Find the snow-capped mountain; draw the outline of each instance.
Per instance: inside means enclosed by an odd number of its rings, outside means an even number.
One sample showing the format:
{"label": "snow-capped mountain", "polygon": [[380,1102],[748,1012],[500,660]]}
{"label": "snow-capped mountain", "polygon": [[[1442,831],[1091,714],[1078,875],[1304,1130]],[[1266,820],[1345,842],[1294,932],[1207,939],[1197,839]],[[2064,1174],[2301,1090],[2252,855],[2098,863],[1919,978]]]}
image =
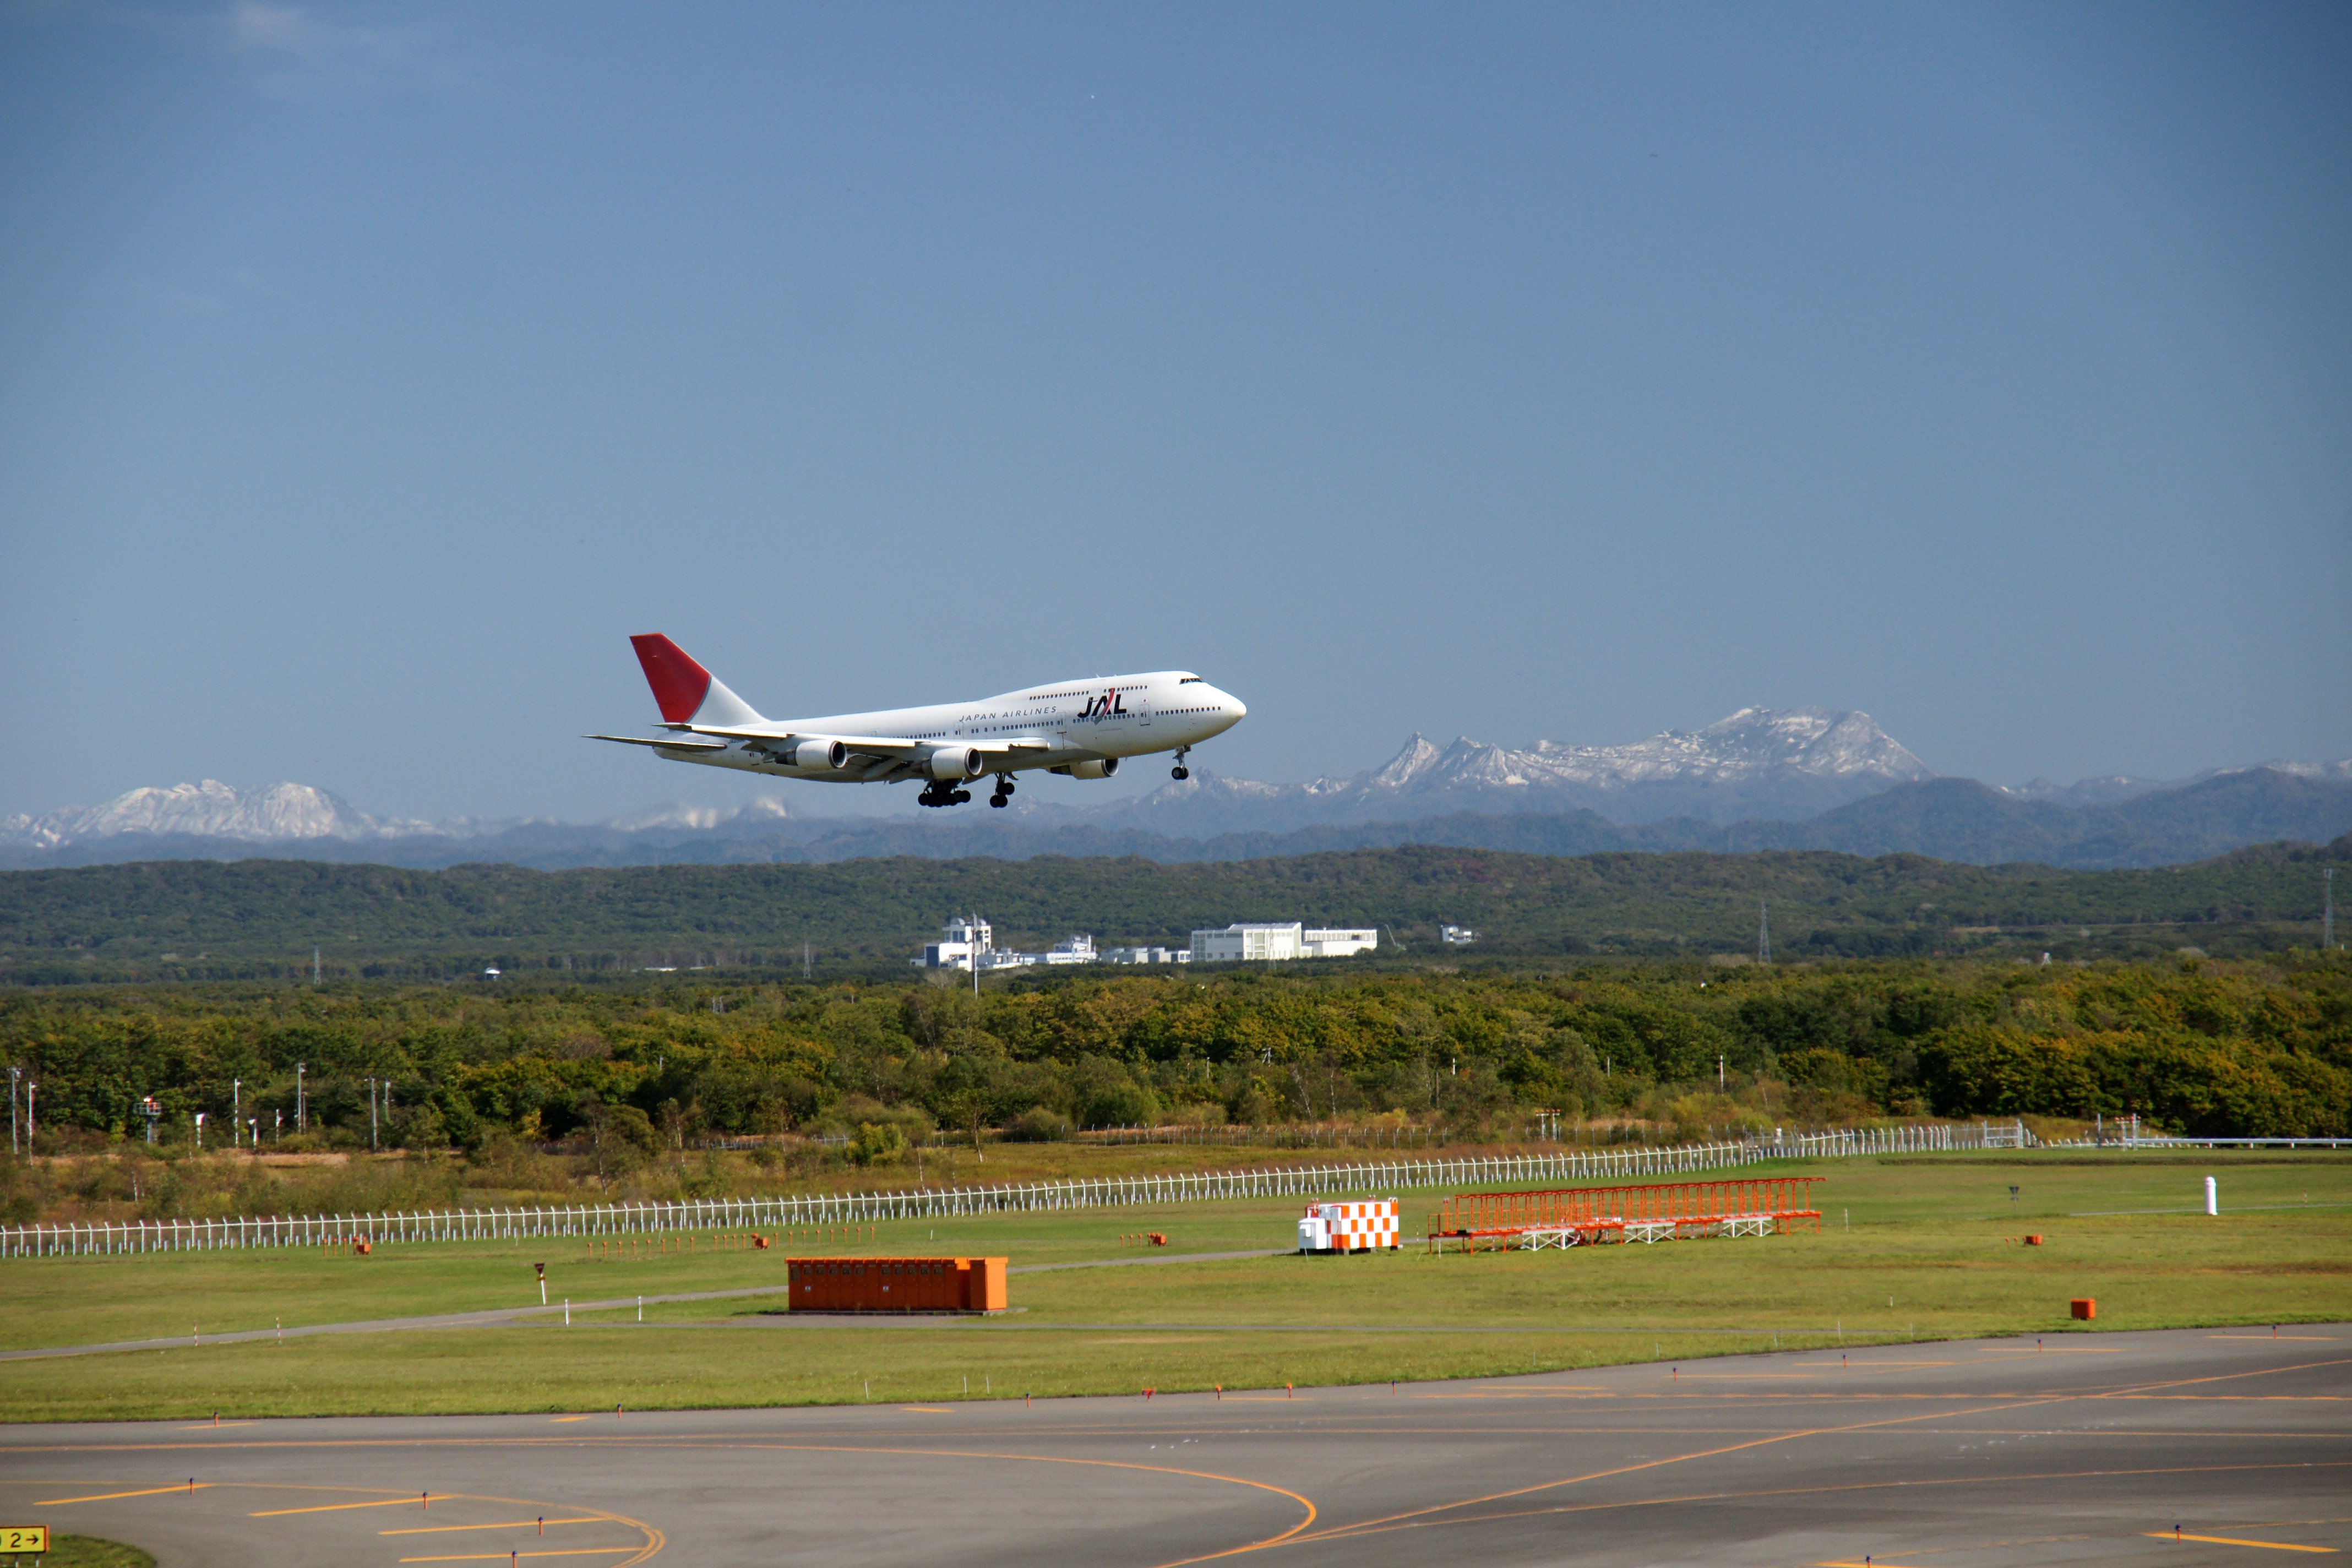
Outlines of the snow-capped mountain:
{"label": "snow-capped mountain", "polygon": [[209,778],[200,783],[135,789],[99,806],[66,808],[35,816],[21,815],[0,820],[0,843],[32,847],[47,847],[95,838],[130,836],[207,837],[257,843],[398,838],[434,834],[442,830],[420,821],[371,817],[328,791],[290,782],[246,792]]}
{"label": "snow-capped mountain", "polygon": [[2352,784],[2352,760],[2313,763],[2273,759],[2264,763],[2208,770],[2184,779],[2155,780],[2119,774],[2088,778],[2065,786],[2042,777],[2019,786],[1995,786],[2001,794],[2019,799],[2074,806],[2115,805],[2152,794],[2184,789],[2215,779],[2264,771],[2320,783]]}
{"label": "snow-capped mountain", "polygon": [[1525,751],[1460,739],[1443,748],[1416,733],[1387,764],[1364,773],[1289,785],[1219,778],[1197,766],[1192,778],[1089,815],[1179,833],[1283,829],[1313,824],[1412,818],[1463,811],[1510,813],[1591,809],[1615,823],[1642,823],[1685,816],[1723,823],[1749,818],[1801,819],[1901,784],[1934,776],[1933,772],[1864,713],[1809,708],[1777,710],[1750,708],[1696,731],[1667,731],[1639,742],[1615,747],[1570,746],[1543,740]]}
{"label": "snow-capped mountain", "polygon": [[[106,839],[194,838],[257,845],[317,845],[419,840],[473,840],[540,829],[562,831],[566,825],[526,819],[454,818],[439,822],[371,816],[329,791],[291,782],[247,791],[209,778],[200,783],[134,789],[102,805],[0,818],[0,847],[41,851]],[[729,811],[672,804],[625,816],[591,830],[625,835],[650,830],[751,830],[785,820],[791,815],[782,798],[772,794]]]}
{"label": "snow-capped mountain", "polygon": [[725,827],[748,828],[785,820],[793,816],[781,795],[769,795],[756,797],[740,806],[727,810],[673,803],[615,817],[602,826],[619,832],[677,828],[705,831]]}

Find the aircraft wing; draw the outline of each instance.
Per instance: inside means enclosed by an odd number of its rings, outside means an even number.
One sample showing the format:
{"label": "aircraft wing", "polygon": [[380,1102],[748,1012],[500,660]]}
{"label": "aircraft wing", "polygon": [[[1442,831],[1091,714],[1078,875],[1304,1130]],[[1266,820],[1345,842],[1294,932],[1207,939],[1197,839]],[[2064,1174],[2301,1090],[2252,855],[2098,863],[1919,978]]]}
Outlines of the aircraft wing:
{"label": "aircraft wing", "polygon": [[686,725],[665,726],[687,731],[694,734],[723,737],[728,740],[769,742],[782,747],[812,741],[842,742],[852,752],[877,756],[910,756],[929,749],[935,743],[902,738],[790,732]]}
{"label": "aircraft wing", "polygon": [[690,751],[723,751],[729,749],[722,743],[708,743],[687,741],[595,734],[583,737],[615,742],[669,750]]}

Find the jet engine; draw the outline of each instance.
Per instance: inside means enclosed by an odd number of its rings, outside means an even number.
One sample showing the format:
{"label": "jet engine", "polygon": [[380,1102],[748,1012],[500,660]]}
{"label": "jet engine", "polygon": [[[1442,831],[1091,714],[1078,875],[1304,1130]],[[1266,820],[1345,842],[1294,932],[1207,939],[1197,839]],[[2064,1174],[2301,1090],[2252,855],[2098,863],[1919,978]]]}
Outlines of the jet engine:
{"label": "jet engine", "polygon": [[930,777],[940,782],[961,781],[978,777],[986,770],[986,764],[979,748],[963,746],[936,748],[926,756],[924,765]]}
{"label": "jet engine", "polygon": [[1104,779],[1113,777],[1118,769],[1119,759],[1116,757],[1086,761],[1052,768],[1049,772],[1079,779]]}
{"label": "jet engine", "polygon": [[811,772],[838,770],[845,764],[850,752],[845,742],[837,741],[812,741],[802,742],[790,752],[790,761],[799,769]]}

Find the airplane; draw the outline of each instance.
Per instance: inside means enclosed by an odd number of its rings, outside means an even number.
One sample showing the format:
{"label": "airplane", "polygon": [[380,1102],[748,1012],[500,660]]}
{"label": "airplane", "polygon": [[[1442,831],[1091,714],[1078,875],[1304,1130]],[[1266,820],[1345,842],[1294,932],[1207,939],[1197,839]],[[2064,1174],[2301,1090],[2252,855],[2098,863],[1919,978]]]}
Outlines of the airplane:
{"label": "airplane", "polygon": [[1189,671],[1168,671],[1061,681],[963,702],[793,721],[767,720],[662,634],[630,638],[671,739],[598,734],[587,738],[649,748],[664,759],[831,783],[924,783],[919,803],[935,808],[971,801],[968,783],[993,772],[992,808],[1008,805],[1017,773],[1037,770],[1084,780],[1115,777],[1124,758],[1173,751],[1172,778],[1188,779],[1187,756],[1193,746],[1225,731],[1247,714],[1244,703]]}

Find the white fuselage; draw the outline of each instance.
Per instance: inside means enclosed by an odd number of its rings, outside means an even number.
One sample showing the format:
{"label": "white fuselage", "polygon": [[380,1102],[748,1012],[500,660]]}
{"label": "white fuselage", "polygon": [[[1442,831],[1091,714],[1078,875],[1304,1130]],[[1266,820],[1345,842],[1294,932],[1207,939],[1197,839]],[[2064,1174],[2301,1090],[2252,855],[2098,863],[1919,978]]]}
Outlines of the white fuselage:
{"label": "white fuselage", "polygon": [[730,725],[724,750],[653,747],[666,758],[791,777],[856,784],[917,776],[908,767],[881,756],[844,767],[800,767],[761,742],[761,737],[827,737],[855,743],[857,737],[882,737],[942,746],[970,746],[985,754],[986,771],[1003,773],[1064,767],[1178,750],[1219,735],[1247,714],[1242,701],[1186,671],[1165,671],[1050,683],[965,702],[785,721],[767,720]]}

